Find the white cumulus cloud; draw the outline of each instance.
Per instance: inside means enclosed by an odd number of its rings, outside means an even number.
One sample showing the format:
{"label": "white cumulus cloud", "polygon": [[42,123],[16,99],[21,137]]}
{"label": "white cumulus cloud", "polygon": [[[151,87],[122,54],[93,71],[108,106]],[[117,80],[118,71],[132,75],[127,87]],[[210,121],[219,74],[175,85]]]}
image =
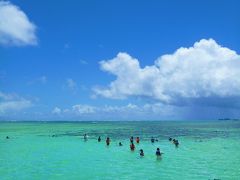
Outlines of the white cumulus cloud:
{"label": "white cumulus cloud", "polygon": [[60,108],[56,108],[51,112],[55,115],[59,115],[61,113],[62,118],[68,119],[69,118],[75,118],[75,120],[79,118],[83,118],[83,120],[87,120],[84,118],[95,120],[107,120],[111,119],[112,120],[128,119],[134,120],[149,119],[158,119],[171,118],[177,113],[173,113],[174,111],[174,107],[172,106],[164,105],[160,103],[138,105],[130,103],[129,104],[120,106],[114,105],[96,106],[84,104],[77,104],[72,106],[71,108],[62,110]]}
{"label": "white cumulus cloud", "polygon": [[17,6],[7,1],[0,1],[0,44],[5,45],[33,45],[37,44],[37,38],[35,34],[36,28],[36,26],[31,22],[30,21],[25,13]]}
{"label": "white cumulus cloud", "polygon": [[19,111],[30,107],[32,106],[32,102],[31,101],[18,96],[19,95],[13,94],[8,94],[1,92],[0,93],[0,115],[6,114],[7,113]]}
{"label": "white cumulus cloud", "polygon": [[79,104],[72,106],[72,111],[73,113],[81,115],[82,114],[90,114],[95,113],[96,109],[96,107],[88,105],[84,105]]}
{"label": "white cumulus cloud", "polygon": [[212,39],[203,39],[194,44],[193,47],[185,48],[182,47],[178,49],[172,54],[167,54],[160,57],[151,66],[140,67],[139,60],[132,57],[126,53],[120,53],[113,59],[101,61],[100,64],[102,70],[110,73],[116,76],[116,80],[112,81],[107,87],[100,87],[94,88],[95,94],[110,98],[120,99],[129,97],[130,96],[137,96],[146,97],[166,103],[174,103],[178,98],[185,99],[189,98],[193,99],[213,97],[223,98],[228,97],[240,96],[240,56],[234,51],[218,44]]}
{"label": "white cumulus cloud", "polygon": [[57,115],[61,114],[62,110],[60,108],[56,107],[52,110],[52,114],[56,114]]}

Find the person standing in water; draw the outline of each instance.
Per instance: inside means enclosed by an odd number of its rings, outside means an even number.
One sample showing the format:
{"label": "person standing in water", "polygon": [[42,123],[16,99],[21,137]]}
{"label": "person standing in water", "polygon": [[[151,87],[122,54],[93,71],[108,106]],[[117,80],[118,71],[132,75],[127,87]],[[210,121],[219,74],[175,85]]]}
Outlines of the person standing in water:
{"label": "person standing in water", "polygon": [[143,157],[144,155],[143,149],[140,149],[140,156]]}
{"label": "person standing in water", "polygon": [[152,136],[151,138],[151,142],[154,143],[155,141],[155,140]]}
{"label": "person standing in water", "polygon": [[133,136],[131,136],[130,141],[130,143],[133,143]]}
{"label": "person standing in water", "polygon": [[156,156],[159,157],[160,157],[162,153],[160,152],[160,148],[157,148],[156,152]]}
{"label": "person standing in water", "polygon": [[99,143],[101,141],[101,137],[99,135],[98,140]]}
{"label": "person standing in water", "polygon": [[110,138],[108,136],[106,140],[106,145],[109,146],[110,144]]}
{"label": "person standing in water", "polygon": [[174,138],[173,144],[174,143],[177,148],[179,144],[178,140],[175,140]]}
{"label": "person standing in water", "polygon": [[133,151],[135,150],[135,146],[132,142],[130,145],[130,150]]}
{"label": "person standing in water", "polygon": [[136,143],[139,143],[140,142],[140,138],[138,136],[136,139]]}
{"label": "person standing in water", "polygon": [[88,135],[84,134],[84,140],[87,141],[87,136]]}

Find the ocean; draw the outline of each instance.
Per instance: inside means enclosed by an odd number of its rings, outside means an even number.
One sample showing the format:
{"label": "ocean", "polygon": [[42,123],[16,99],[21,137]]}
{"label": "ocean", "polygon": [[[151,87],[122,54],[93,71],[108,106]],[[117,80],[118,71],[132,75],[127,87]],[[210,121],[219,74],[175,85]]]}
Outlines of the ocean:
{"label": "ocean", "polygon": [[[195,180],[212,180],[216,179],[227,180],[240,180],[240,121],[179,121],[175,122],[171,121],[144,121],[128,122],[123,122],[0,122],[0,180],[20,179],[24,180],[41,179],[110,179],[130,179]],[[129,144],[129,139],[131,136],[140,137],[140,144],[135,143],[136,148],[135,151],[130,151]],[[173,143],[169,141],[169,137],[178,139],[180,144],[177,148]],[[161,158],[156,158],[155,152],[158,147],[164,153]],[[105,139],[109,136],[111,140],[110,146],[106,146]],[[154,143],[150,143],[151,136],[159,140]],[[144,157],[140,157],[139,152],[142,148],[144,152]],[[84,141],[83,134],[88,134],[88,139]],[[102,141],[98,143],[97,138],[101,136]],[[122,141],[123,147],[117,144]],[[7,135],[10,139],[5,139]]]}

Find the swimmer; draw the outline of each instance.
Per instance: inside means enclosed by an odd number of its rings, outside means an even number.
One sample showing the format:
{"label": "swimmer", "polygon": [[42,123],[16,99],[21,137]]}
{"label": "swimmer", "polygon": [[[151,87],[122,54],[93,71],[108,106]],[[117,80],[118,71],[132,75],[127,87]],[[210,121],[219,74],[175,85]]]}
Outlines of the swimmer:
{"label": "swimmer", "polygon": [[173,145],[174,143],[177,148],[179,144],[179,143],[177,139],[173,139]]}
{"label": "swimmer", "polygon": [[6,139],[10,139],[9,136],[6,136]]}
{"label": "swimmer", "polygon": [[86,142],[87,138],[87,135],[85,133],[84,135],[84,139]]}
{"label": "swimmer", "polygon": [[136,150],[135,149],[135,146],[132,142],[130,145],[131,152],[132,151]]}
{"label": "swimmer", "polygon": [[110,138],[108,136],[106,140],[106,145],[109,146],[110,144]]}
{"label": "swimmer", "polygon": [[98,140],[99,143],[101,141],[101,137],[99,135]]}
{"label": "swimmer", "polygon": [[160,152],[160,148],[157,148],[156,152],[156,156],[159,157],[160,157],[162,153]]}
{"label": "swimmer", "polygon": [[151,138],[151,142],[154,143],[155,141],[155,140],[152,136]]}
{"label": "swimmer", "polygon": [[131,136],[130,141],[130,143],[133,143],[133,136]]}
{"label": "swimmer", "polygon": [[172,141],[172,138],[170,136],[169,141]]}
{"label": "swimmer", "polygon": [[138,136],[136,139],[136,143],[139,143],[140,142],[140,138]]}
{"label": "swimmer", "polygon": [[119,142],[119,146],[122,146],[122,144],[123,143]]}
{"label": "swimmer", "polygon": [[177,148],[179,144],[178,140],[174,140],[176,141],[174,143]]}
{"label": "swimmer", "polygon": [[143,157],[144,155],[143,149],[140,149],[140,156]]}

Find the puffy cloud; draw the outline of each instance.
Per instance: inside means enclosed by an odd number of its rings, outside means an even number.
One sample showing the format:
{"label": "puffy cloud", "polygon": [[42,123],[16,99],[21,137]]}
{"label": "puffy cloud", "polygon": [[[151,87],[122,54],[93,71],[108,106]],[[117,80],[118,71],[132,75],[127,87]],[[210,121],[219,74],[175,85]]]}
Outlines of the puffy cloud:
{"label": "puffy cloud", "polygon": [[137,105],[130,103],[128,105],[122,106],[105,106],[101,108],[99,108],[99,112],[100,111],[108,113],[111,112],[115,112],[124,113],[133,111],[138,110],[138,112],[141,111],[139,107]]}
{"label": "puffy cloud", "polygon": [[11,112],[20,111],[20,110],[28,108],[32,106],[32,102],[29,100],[27,100],[15,94],[7,94],[0,92],[0,115],[2,115]]}
{"label": "puffy cloud", "polygon": [[56,107],[52,110],[52,114],[56,114],[57,115],[61,114],[62,110],[60,108]]}
{"label": "puffy cloud", "polygon": [[11,4],[10,2],[4,1],[0,1],[0,44],[7,45],[33,45],[37,44],[37,38],[35,34],[36,28],[36,26],[31,22],[29,20],[27,16],[20,8],[15,5]]}
{"label": "puffy cloud", "polygon": [[157,120],[156,119],[173,118],[173,114],[176,115],[172,112],[174,107],[158,103],[139,105],[134,105],[136,104],[128,103],[130,104],[119,106],[112,106],[108,105],[102,106],[95,106],[84,104],[77,104],[68,109],[61,110],[60,108],[56,108],[51,112],[55,115],[60,115],[64,119],[74,118],[75,120],[79,118],[85,120],[90,120],[88,119],[97,120],[118,120],[125,119],[132,120],[153,119]]}
{"label": "puffy cloud", "polygon": [[196,99],[213,97],[222,98],[240,96],[240,56],[234,51],[228,48],[220,46],[212,39],[203,39],[194,44],[193,47],[177,49],[173,54],[164,55],[158,58],[153,65],[141,68],[138,60],[125,53],[120,53],[114,58],[110,60],[101,61],[100,64],[102,70],[110,73],[116,76],[116,80],[111,82],[108,87],[100,88],[94,88],[94,92],[99,95],[109,98],[122,99],[131,96],[136,96],[145,97],[163,102],[172,104],[189,99]]}
{"label": "puffy cloud", "polygon": [[85,105],[78,104],[73,106],[72,107],[72,112],[76,114],[82,115],[83,114],[90,114],[95,113],[95,112],[97,108],[93,106]]}
{"label": "puffy cloud", "polygon": [[13,101],[1,102],[0,105],[0,113],[3,113],[7,111],[13,111],[17,110],[18,111],[32,106],[32,105],[31,101],[23,99],[21,100]]}

